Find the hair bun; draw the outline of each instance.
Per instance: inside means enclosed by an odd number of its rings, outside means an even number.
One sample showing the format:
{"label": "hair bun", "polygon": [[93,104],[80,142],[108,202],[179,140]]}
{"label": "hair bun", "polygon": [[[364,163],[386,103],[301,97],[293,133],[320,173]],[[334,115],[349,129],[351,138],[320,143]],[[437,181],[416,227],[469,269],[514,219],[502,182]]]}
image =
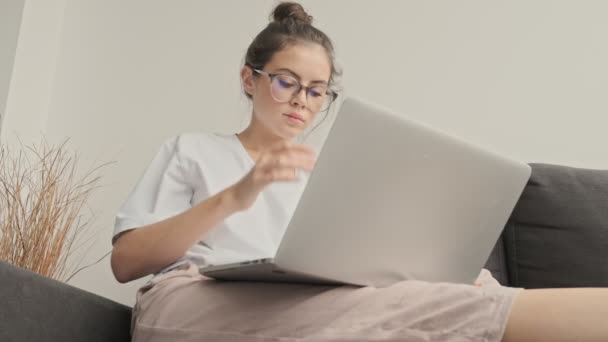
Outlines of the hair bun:
{"label": "hair bun", "polygon": [[276,6],[272,14],[272,18],[273,18],[275,22],[280,22],[288,20],[292,20],[299,23],[306,24],[312,24],[313,17],[307,14],[303,7],[299,3],[291,2],[283,2]]}

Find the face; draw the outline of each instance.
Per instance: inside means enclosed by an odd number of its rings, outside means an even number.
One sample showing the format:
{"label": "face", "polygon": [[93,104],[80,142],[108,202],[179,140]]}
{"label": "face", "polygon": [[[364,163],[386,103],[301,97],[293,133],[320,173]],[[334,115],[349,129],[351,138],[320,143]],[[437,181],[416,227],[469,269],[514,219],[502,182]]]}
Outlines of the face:
{"label": "face", "polygon": [[[252,125],[263,128],[268,132],[278,137],[290,140],[302,133],[313,121],[317,113],[311,110],[307,103],[315,93],[310,91],[307,99],[306,89],[302,89],[299,93],[286,102],[279,102],[271,94],[271,78],[267,75],[254,73],[249,67],[245,66],[241,73],[242,81],[245,91],[252,96],[253,110]],[[325,50],[321,45],[309,43],[299,43],[290,46],[274,54],[262,71],[272,74],[288,75],[298,80],[303,87],[312,86],[319,86],[326,87],[331,74],[331,67],[329,59]]]}

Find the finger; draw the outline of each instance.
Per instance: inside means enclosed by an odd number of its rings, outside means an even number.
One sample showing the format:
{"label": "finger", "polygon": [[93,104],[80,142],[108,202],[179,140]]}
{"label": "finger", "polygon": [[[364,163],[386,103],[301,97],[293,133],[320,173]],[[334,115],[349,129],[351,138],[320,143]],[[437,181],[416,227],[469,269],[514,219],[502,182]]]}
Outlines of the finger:
{"label": "finger", "polygon": [[309,171],[313,169],[316,162],[316,158],[313,155],[294,152],[291,152],[277,155],[275,161],[272,165],[276,168],[303,169]]}
{"label": "finger", "polygon": [[283,181],[293,181],[298,179],[296,171],[296,169],[292,168],[291,169],[287,168],[282,168],[284,169],[276,169],[270,172],[269,175],[268,181],[270,182]]}
{"label": "finger", "polygon": [[279,143],[272,146],[269,150],[270,153],[279,153],[289,151],[300,151],[304,153],[314,154],[314,150],[309,145],[303,144],[299,144],[288,141],[284,141]]}
{"label": "finger", "polygon": [[270,146],[269,150],[273,152],[277,152],[291,149],[292,148],[296,145],[299,145],[289,141],[282,141],[280,142],[279,142]]}
{"label": "finger", "polygon": [[257,166],[266,172],[269,172],[274,169],[291,168],[300,168],[309,171],[313,168],[316,162],[316,157],[312,154],[305,152],[293,150],[274,153],[266,153],[259,158]]}

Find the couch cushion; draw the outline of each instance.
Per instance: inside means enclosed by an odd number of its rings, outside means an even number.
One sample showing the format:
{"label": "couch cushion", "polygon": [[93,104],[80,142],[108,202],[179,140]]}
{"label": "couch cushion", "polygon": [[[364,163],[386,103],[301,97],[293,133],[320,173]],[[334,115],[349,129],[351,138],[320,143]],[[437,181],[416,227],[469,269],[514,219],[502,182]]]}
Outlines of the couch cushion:
{"label": "couch cushion", "polygon": [[504,235],[509,275],[513,286],[529,288],[564,287],[608,286],[608,170],[594,170],[544,164],[532,164],[532,175],[506,227]]}

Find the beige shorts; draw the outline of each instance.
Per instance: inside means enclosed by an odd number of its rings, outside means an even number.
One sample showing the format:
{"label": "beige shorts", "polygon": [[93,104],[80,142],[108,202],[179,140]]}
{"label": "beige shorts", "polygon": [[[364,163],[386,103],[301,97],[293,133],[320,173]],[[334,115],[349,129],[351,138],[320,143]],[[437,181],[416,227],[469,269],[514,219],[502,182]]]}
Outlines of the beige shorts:
{"label": "beige shorts", "polygon": [[338,287],[298,284],[229,282],[215,281],[201,276],[196,265],[191,265],[157,276],[139,290],[133,314],[133,342],[178,341],[211,341],[216,342],[235,341],[272,342],[301,341],[413,341],[500,341],[514,300],[521,289],[502,287],[484,270],[478,279],[482,286],[414,281],[404,281],[386,288],[357,287],[345,286]]}

